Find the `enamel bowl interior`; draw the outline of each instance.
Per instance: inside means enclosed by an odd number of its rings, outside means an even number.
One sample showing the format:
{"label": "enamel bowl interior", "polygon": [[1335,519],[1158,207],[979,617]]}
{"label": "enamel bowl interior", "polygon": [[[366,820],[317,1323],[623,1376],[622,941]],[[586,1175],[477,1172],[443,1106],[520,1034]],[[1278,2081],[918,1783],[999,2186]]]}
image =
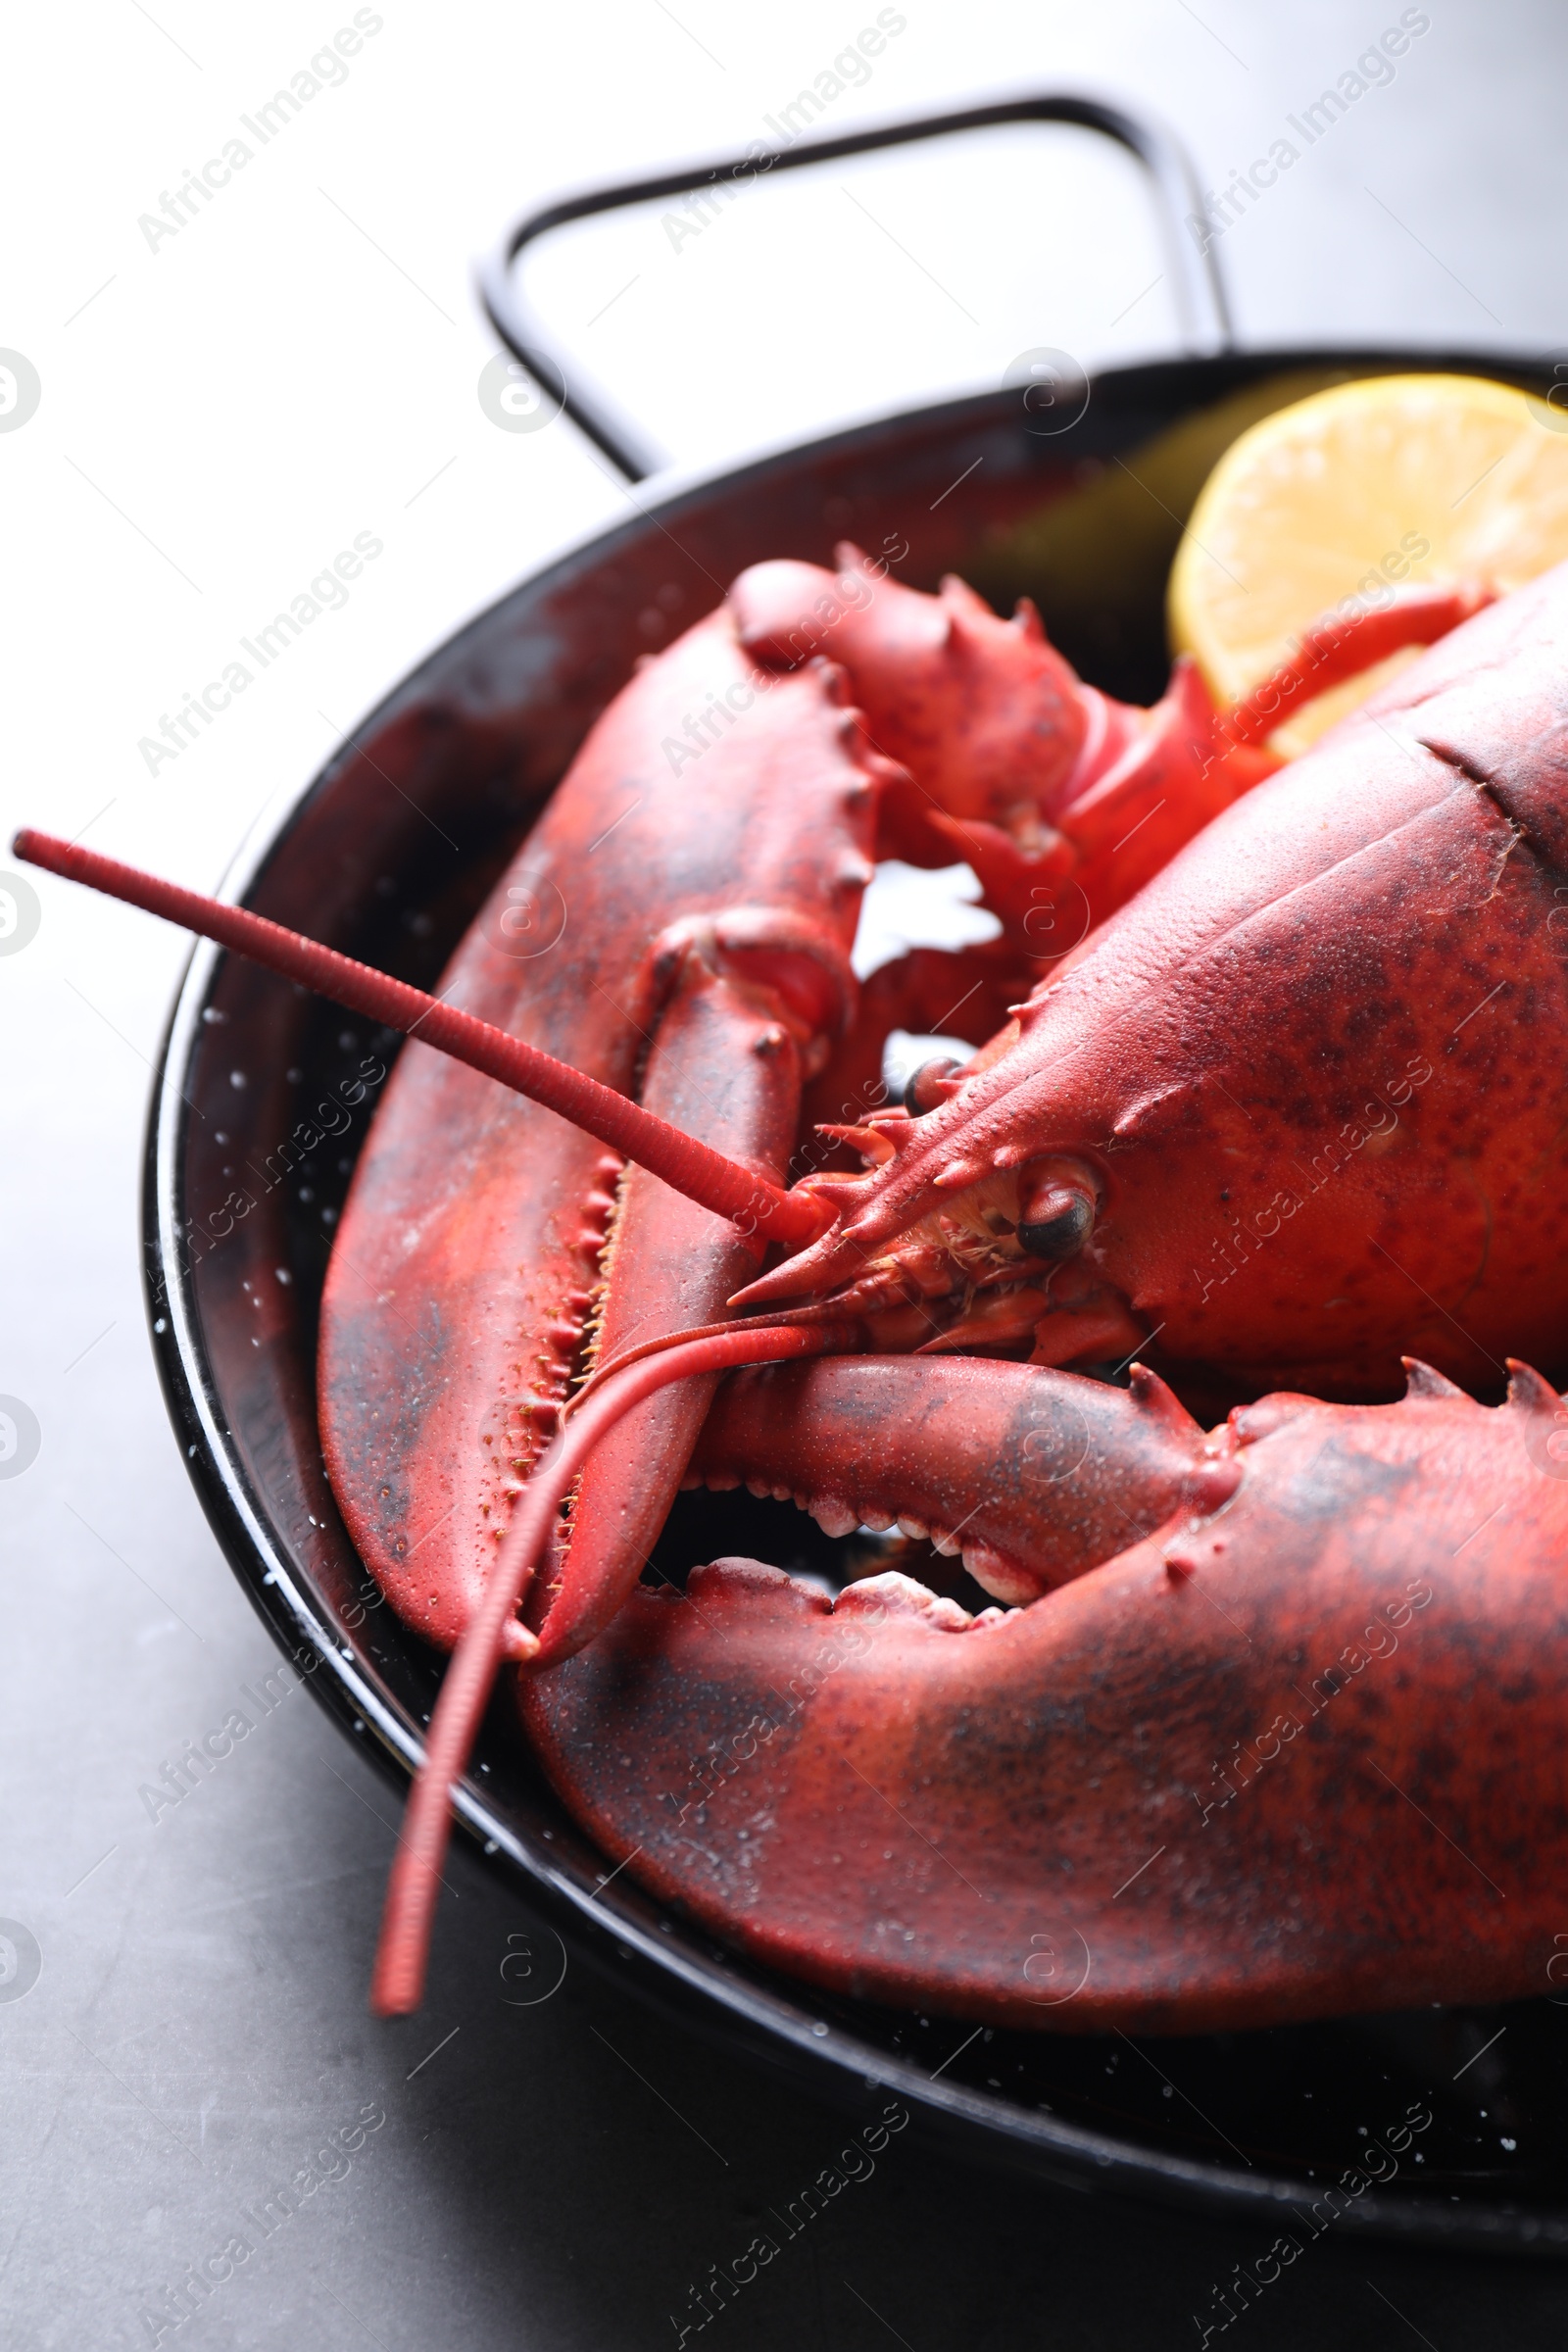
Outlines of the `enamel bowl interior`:
{"label": "enamel bowl interior", "polygon": [[[1450,354],[1310,354],[1167,363],[1104,375],[1073,427],[1044,435],[1014,391],[875,423],[667,491],[626,522],[526,581],[439,650],[380,707],[250,858],[232,887],[251,906],[414,982],[432,985],[483,895],[635,660],[684,630],[749,562],[783,555],[824,562],[840,537],[901,554],[896,575],[923,588],[956,568],[1004,610],[1030,592],[1055,640],[1095,684],[1147,703],[1166,673],[1162,591],[1183,516],[1219,449],[1259,413],[1344,376],[1424,366],[1538,381],[1534,369]],[[572,1825],[497,1708],[462,1797],[462,1816],[536,1916],[673,2015],[829,2094],[886,2081],[935,2132],[981,2159],[1174,2199],[1302,2215],[1414,2109],[1432,2120],[1396,2158],[1373,2157],[1338,2227],[1509,2250],[1568,2250],[1568,2008],[1545,1998],[1500,2011],[1427,2011],[1170,2042],[988,2032],[820,1995],[731,1954],[620,1876],[599,1892],[602,1858]],[[177,999],[153,1099],[145,1205],[150,1315],[174,1426],[224,1551],[280,1643],[320,1653],[311,1689],[400,1781],[412,1769],[439,1678],[439,1660],[393,1620],[348,1542],[323,1474],[313,1394],[318,1306],[336,1217],[377,1095],[364,1071],[393,1060],[397,1041],[271,977],[199,948]],[[748,1550],[796,1566],[802,1515],[765,1503],[757,1527],[691,1552]]]}

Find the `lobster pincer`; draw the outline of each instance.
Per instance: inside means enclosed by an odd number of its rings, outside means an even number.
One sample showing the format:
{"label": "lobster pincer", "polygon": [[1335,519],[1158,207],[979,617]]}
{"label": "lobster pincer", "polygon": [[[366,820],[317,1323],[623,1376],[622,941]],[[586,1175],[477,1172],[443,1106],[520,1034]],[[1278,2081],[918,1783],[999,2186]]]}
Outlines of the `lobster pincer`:
{"label": "lobster pincer", "polygon": [[[1568,1859],[1568,1780],[1557,1731],[1568,1673],[1568,1488],[1547,1449],[1568,1416],[1538,1375],[1516,1366],[1509,1402],[1487,1409],[1415,1366],[1407,1398],[1395,1406],[1337,1406],[1286,1396],[1239,1411],[1219,1437],[1210,1491],[1156,1531],[1023,1608],[975,1616],[897,1573],[849,1586],[836,1599],[770,1567],[732,1558],[693,1572],[685,1593],[640,1589],[599,1642],[521,1690],[530,1735],[577,1819],[647,1886],[759,1958],[837,1992],[1010,2026],[1187,2033],[1425,2003],[1511,1999],[1546,1985]],[[964,1466],[979,1494],[990,1466],[976,1455]]]}
{"label": "lobster pincer", "polygon": [[[879,759],[866,749],[834,673],[820,662],[787,679],[758,678],[722,607],[632,681],[600,721],[444,975],[440,997],[674,1118],[683,1130],[776,1177],[794,1150],[802,1082],[819,1066],[855,1004],[849,954],[865,880]],[[591,1138],[416,1041],[403,1054],[345,1207],[323,1299],[318,1396],[329,1470],[357,1545],[407,1621],[443,1648],[459,1637],[534,1465],[557,1430],[572,1385],[604,1347],[710,1319],[761,1261],[762,1243],[635,1173]],[[638,1573],[679,1480],[707,1396],[699,1384],[654,1400],[588,1474],[562,1543],[598,1558],[607,1578]]]}

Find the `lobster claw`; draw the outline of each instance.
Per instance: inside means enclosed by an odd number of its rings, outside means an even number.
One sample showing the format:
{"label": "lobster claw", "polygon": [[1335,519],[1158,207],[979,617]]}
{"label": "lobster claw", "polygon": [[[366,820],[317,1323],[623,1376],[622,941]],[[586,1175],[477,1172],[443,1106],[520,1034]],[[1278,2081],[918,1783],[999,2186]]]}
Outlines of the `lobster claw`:
{"label": "lobster claw", "polygon": [[[850,960],[883,762],[867,750],[837,674],[820,662],[779,679],[754,670],[722,607],[635,677],[606,711],[448,968],[440,995],[669,1117],[760,1174],[781,1174],[796,1137],[802,1081],[820,1066],[855,1006]],[[552,1113],[413,1041],[396,1067],[341,1219],[323,1300],[318,1394],[328,1471],[354,1542],[403,1618],[441,1648],[452,1648],[467,1623],[531,1472],[559,1428],[572,1383],[601,1350],[710,1320],[760,1262],[760,1241],[643,1176]],[[707,1396],[693,1387],[650,1401],[587,1471],[568,1531],[577,1606],[591,1583],[606,1612],[638,1570],[678,1485]],[[513,1624],[507,1654],[532,1653],[522,1626]]]}
{"label": "lobster claw", "polygon": [[1434,643],[1492,601],[1485,583],[1406,588],[1385,608],[1325,614],[1305,631],[1295,653],[1243,703],[1217,710],[1191,659],[1176,662],[1164,696],[1150,710],[1116,701],[1086,685],[1048,640],[1027,599],[1008,622],[952,574],[934,598],[891,580],[885,565],[847,542],[836,550],[837,572],[794,561],[760,564],[741,575],[730,592],[742,644],[762,663],[785,669],[823,651],[845,665],[874,739],[913,779],[884,794],[879,832],[880,853],[929,866],[967,858],[1019,953],[1054,962],[1126,903],[1218,813],[1282,764],[1261,741],[1299,706],[1403,646]]}
{"label": "lobster claw", "polygon": [[763,563],[741,574],[729,591],[741,642],[759,662],[785,670],[819,651],[847,667],[876,743],[912,775],[916,789],[887,793],[882,815],[882,852],[928,865],[951,860],[952,849],[926,819],[932,808],[961,819],[1006,823],[1021,813],[1049,815],[1090,741],[1105,750],[1105,707],[1084,690],[1068,662],[1049,645],[1030,608],[1023,626],[1003,621],[961,581],[949,576],[937,598],[904,587],[848,542],[837,549],[838,572],[796,562]]}
{"label": "lobster claw", "polygon": [[520,1690],[528,1727],[558,1789],[611,1856],[751,1955],[839,1992],[1015,2026],[1193,2032],[1428,2002],[1505,2000],[1546,1984],[1568,1847],[1558,1718],[1568,1660],[1568,1485],[1541,1450],[1563,1411],[1538,1376],[1516,1367],[1510,1403],[1490,1411],[1429,1375],[1397,1406],[1348,1407],[1272,1398],[1237,1417],[1222,1477],[1204,1505],[1024,1609],[973,1618],[896,1574],[850,1587],[836,1601],[773,1569],[731,1559],[693,1572],[686,1595],[642,1589],[593,1649]]}
{"label": "lobster claw", "polygon": [[743,643],[762,661],[785,666],[820,645],[846,665],[875,740],[910,772],[914,788],[885,794],[879,838],[883,852],[927,865],[967,858],[1014,944],[1027,956],[1055,958],[1121,905],[1215,813],[1280,763],[1269,753],[1239,747],[1225,733],[1194,662],[1178,662],[1164,699],[1148,712],[1089,689],[1048,641],[1030,605],[1006,623],[957,578],[948,577],[936,599],[905,587],[846,543],[836,576],[799,563],[765,563],[741,575],[730,592]]}
{"label": "lobster claw", "polygon": [[1025,956],[1055,962],[1162,869],[1194,833],[1280,764],[1273,754],[1226,741],[1217,712],[1195,662],[1184,656],[1174,665],[1166,693],[1112,764],[1089,780],[1060,810],[1040,846],[1019,844],[1003,826],[934,813],[929,821],[974,868],[990,906]]}
{"label": "lobster claw", "polygon": [[692,1458],[690,1483],[723,1489],[742,1484],[796,1500],[832,1536],[892,1525],[953,1556],[997,1599],[1023,1603],[1089,1569],[1208,1493],[1217,1472],[1201,1431],[1157,1375],[1134,1365],[1128,1391],[1096,1380],[1011,1362],[856,1355],[739,1374],[723,1385]]}

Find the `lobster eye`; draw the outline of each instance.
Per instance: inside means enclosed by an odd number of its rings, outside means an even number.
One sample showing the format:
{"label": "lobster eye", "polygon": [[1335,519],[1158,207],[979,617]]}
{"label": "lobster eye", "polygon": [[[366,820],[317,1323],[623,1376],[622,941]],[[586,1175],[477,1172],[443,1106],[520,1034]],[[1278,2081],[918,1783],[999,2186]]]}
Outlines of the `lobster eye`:
{"label": "lobster eye", "polygon": [[1032,1182],[1026,1180],[1020,1189],[1020,1213],[1016,1231],[1017,1243],[1028,1255],[1045,1260],[1060,1260],[1076,1254],[1094,1230],[1098,1207],[1098,1194],[1089,1172],[1058,1161],[1054,1167],[1037,1169]]}
{"label": "lobster eye", "polygon": [[1046,1197],[1045,1211],[1016,1226],[1016,1237],[1020,1246],[1029,1256],[1047,1260],[1060,1260],[1077,1253],[1092,1231],[1094,1223],[1094,1204],[1082,1195],[1062,1192]]}
{"label": "lobster eye", "polygon": [[905,1108],[913,1116],[920,1116],[941,1106],[954,1090],[953,1081],[961,1064],[952,1057],[935,1057],[919,1065],[908,1077],[902,1098]]}

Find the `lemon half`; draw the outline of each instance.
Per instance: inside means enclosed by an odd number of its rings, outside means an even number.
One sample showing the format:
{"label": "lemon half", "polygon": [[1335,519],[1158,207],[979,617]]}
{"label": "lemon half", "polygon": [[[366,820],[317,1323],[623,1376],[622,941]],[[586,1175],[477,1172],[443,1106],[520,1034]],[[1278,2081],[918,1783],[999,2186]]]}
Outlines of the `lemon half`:
{"label": "lemon half", "polygon": [[[1500,383],[1456,374],[1380,376],[1328,388],[1262,419],[1232,444],[1200,491],[1171,572],[1167,609],[1173,648],[1194,654],[1217,701],[1230,702],[1249,692],[1290,655],[1302,629],[1324,613],[1385,603],[1402,583],[1445,584],[1480,578],[1504,593],[1568,558],[1568,411]],[[1271,740],[1272,748],[1294,757],[1421,653],[1412,647],[1306,704]]]}

